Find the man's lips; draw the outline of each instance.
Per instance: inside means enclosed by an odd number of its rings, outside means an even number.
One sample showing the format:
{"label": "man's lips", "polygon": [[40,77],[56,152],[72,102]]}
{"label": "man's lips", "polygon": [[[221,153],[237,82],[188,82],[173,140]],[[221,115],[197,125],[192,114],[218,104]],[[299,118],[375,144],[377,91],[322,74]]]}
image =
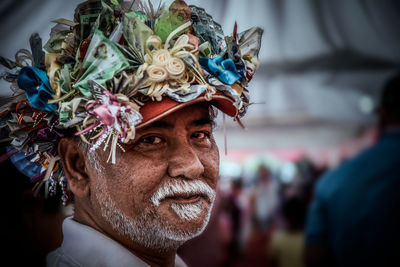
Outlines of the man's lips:
{"label": "man's lips", "polygon": [[178,202],[184,204],[190,204],[198,201],[202,198],[208,201],[208,197],[207,199],[206,195],[200,194],[196,194],[178,193],[180,194],[176,194],[165,197],[162,201],[165,200],[174,202]]}

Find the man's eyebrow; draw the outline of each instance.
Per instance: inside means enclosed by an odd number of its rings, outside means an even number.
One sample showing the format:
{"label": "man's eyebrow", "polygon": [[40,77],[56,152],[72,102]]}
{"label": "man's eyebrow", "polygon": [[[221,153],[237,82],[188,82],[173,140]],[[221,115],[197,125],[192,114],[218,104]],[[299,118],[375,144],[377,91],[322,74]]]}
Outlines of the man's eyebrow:
{"label": "man's eyebrow", "polygon": [[213,128],[215,124],[214,120],[209,117],[204,117],[199,119],[198,119],[191,122],[190,125],[191,126],[198,126],[211,125]]}
{"label": "man's eyebrow", "polygon": [[157,121],[152,123],[146,127],[144,128],[148,129],[155,128],[168,129],[172,129],[173,127],[173,125],[165,121]]}

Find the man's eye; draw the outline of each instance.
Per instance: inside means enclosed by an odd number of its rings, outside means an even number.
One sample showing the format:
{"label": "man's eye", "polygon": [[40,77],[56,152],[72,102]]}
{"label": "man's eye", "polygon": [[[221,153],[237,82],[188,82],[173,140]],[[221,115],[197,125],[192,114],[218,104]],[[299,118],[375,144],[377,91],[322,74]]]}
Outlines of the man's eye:
{"label": "man's eye", "polygon": [[148,137],[144,137],[140,139],[138,143],[145,144],[154,145],[161,144],[163,140],[159,137],[155,136],[146,136]]}
{"label": "man's eye", "polygon": [[210,135],[209,133],[205,132],[194,132],[191,136],[191,137],[199,140],[203,140],[209,137]]}

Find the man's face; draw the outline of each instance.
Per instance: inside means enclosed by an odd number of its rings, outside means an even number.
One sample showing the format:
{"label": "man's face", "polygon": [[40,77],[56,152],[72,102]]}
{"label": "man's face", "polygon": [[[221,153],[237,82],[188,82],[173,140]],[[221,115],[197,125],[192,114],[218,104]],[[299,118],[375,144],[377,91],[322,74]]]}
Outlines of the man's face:
{"label": "man's face", "polygon": [[197,104],[185,108],[170,115],[142,129],[137,130],[135,140],[122,148],[127,152],[120,151],[117,156],[117,161],[115,165],[105,163],[108,153],[103,152],[100,161],[103,171],[97,172],[93,170],[89,171],[91,182],[90,188],[92,205],[100,220],[107,222],[119,235],[126,236],[140,245],[157,249],[164,249],[171,245],[178,245],[202,232],[208,221],[214,199],[218,175],[219,155],[212,133],[212,122],[210,118],[208,105],[203,104]]}

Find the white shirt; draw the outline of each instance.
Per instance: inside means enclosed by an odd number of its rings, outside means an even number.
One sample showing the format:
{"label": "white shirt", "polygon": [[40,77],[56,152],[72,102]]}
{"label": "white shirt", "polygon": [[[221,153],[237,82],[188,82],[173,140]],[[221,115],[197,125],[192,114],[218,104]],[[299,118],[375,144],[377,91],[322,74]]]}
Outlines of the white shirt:
{"label": "white shirt", "polygon": [[[79,223],[73,220],[71,216],[64,220],[62,227],[64,238],[61,247],[48,254],[47,259],[47,266],[52,266],[63,267],[70,266],[95,267],[102,266],[106,267],[116,266],[120,267],[127,266],[132,266],[139,267],[150,266],[117,242],[88,226]],[[175,267],[185,267],[186,265],[180,257],[176,254],[175,261]]]}
{"label": "white shirt", "polygon": [[278,195],[277,186],[274,181],[270,180],[267,183],[263,181],[257,186],[255,190],[256,198],[256,208],[255,212],[258,219],[269,219],[273,214],[278,204]]}

